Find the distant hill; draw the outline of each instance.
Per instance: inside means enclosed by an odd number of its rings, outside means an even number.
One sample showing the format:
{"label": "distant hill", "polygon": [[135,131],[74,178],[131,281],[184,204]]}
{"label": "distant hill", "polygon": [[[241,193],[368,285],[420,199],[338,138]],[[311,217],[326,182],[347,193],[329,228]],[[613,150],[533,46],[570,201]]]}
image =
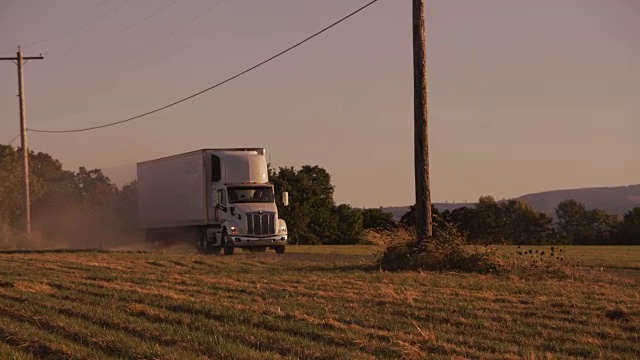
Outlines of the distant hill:
{"label": "distant hill", "polygon": [[[603,210],[610,214],[621,215],[633,208],[640,206],[640,184],[616,187],[604,187],[558,190],[523,195],[518,198],[531,206],[538,211],[543,212],[551,216],[555,216],[555,208],[558,203],[566,199],[574,199],[586,205],[588,209],[598,208]],[[470,207],[475,205],[475,203],[434,203],[435,207],[440,211],[451,210],[465,206]],[[397,221],[408,211],[409,206],[399,206],[397,207],[383,207],[382,210],[391,213]]]}
{"label": "distant hill", "polygon": [[640,184],[616,187],[605,187],[559,190],[530,194],[518,197],[539,211],[554,215],[556,205],[560,202],[566,199],[573,199],[585,204],[587,208],[598,208],[603,210],[610,214],[621,215],[636,206],[640,206]]}
{"label": "distant hill", "polygon": [[[555,208],[558,203],[566,199],[573,199],[583,203],[589,208],[598,208],[615,215],[622,215],[634,207],[640,206],[640,184],[615,187],[603,187],[557,190],[528,194],[518,197],[538,211],[546,213],[551,216],[555,216]],[[104,173],[118,186],[122,186],[136,178],[136,164],[125,164],[104,169]],[[440,211],[457,209],[464,206],[471,207],[476,203],[434,203],[435,207]],[[383,207],[382,210],[391,213],[397,221],[408,211],[409,206],[397,206],[395,207]]]}

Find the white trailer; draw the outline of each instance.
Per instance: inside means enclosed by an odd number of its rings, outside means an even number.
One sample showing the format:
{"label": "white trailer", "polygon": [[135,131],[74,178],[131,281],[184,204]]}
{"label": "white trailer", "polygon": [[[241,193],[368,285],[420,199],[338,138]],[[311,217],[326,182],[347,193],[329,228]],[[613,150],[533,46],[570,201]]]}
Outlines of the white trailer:
{"label": "white trailer", "polygon": [[[231,255],[236,247],[262,252],[271,247],[278,253],[284,253],[287,237],[287,229],[285,221],[279,218],[275,200],[273,185],[269,183],[266,157],[264,148],[234,148],[230,149],[204,149],[159,159],[137,163],[138,212],[140,227],[146,231],[149,237],[157,239],[170,234],[194,234],[200,250],[205,253],[218,252],[223,248],[225,254]],[[282,193],[283,203],[287,206],[288,194]]]}

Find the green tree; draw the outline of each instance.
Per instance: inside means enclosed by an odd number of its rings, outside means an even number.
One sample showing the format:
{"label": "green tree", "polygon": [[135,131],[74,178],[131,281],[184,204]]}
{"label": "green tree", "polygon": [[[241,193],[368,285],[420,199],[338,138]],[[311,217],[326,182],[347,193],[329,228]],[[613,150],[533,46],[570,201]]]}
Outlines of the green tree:
{"label": "green tree", "polygon": [[503,213],[499,205],[492,196],[481,196],[474,208],[474,217],[469,227],[469,235],[472,243],[497,244],[501,244],[506,242],[503,229],[504,222],[502,218]]}
{"label": "green tree", "polygon": [[270,170],[270,179],[277,193],[284,191],[289,192],[290,200],[289,208],[284,209],[280,200],[277,201],[279,212],[287,224],[292,243],[305,244],[313,244],[330,243],[334,241],[337,235],[336,230],[337,223],[334,208],[333,194],[334,190],[329,173],[321,167],[305,165],[299,170],[289,167],[280,167],[278,171]]}
{"label": "green tree", "polygon": [[107,176],[102,173],[102,170],[98,169],[87,170],[85,167],[80,167],[78,172],[76,174],[76,182],[80,190],[83,201],[89,209],[96,210],[103,209],[107,207],[112,208],[116,201],[118,193],[118,189]]}
{"label": "green tree", "polygon": [[[463,207],[450,211],[445,211],[440,214],[434,211],[434,233],[446,228],[447,224],[454,226],[464,237],[466,242],[476,244],[541,244],[556,243],[556,238],[552,219],[545,214],[538,212],[520,200],[496,201],[492,196],[482,196],[474,208]],[[410,220],[412,214],[404,214],[403,219]]]}
{"label": "green tree", "polygon": [[83,234],[90,234],[91,238],[97,240],[93,244],[98,246],[103,245],[103,241],[107,238],[113,237],[114,233],[119,232],[119,227],[118,218],[116,214],[119,194],[118,188],[110,180],[100,169],[96,169],[88,170],[81,166],[76,174],[76,181],[80,189],[81,197],[81,203],[83,210],[82,222]]}
{"label": "green tree", "polygon": [[502,236],[505,243],[521,245],[538,245],[554,243],[556,242],[552,218],[545,214],[537,211],[527,204],[520,200],[514,199],[499,203],[500,213],[500,221],[502,228]]}
{"label": "green tree", "polygon": [[561,234],[569,244],[609,244],[613,234],[619,225],[619,221],[617,217],[610,215],[600,209],[594,209],[590,210],[586,209],[585,205],[572,199],[568,199],[559,203],[556,208],[556,214],[558,221],[558,227]]}
{"label": "green tree", "polygon": [[378,208],[374,208],[370,209],[362,209],[363,225],[363,229],[380,229],[389,230],[397,227],[397,223],[394,219],[392,214],[387,212],[382,211],[382,209]]}
{"label": "green tree", "polygon": [[135,179],[134,181],[124,185],[118,196],[116,214],[117,212],[118,221],[123,232],[130,233],[137,231],[138,227],[138,217],[137,210],[138,212],[137,193],[137,183]]}
{"label": "green tree", "polygon": [[5,224],[14,226],[19,216],[23,214],[24,208],[22,193],[22,182],[20,157],[17,151],[11,146],[0,145],[0,205],[0,218]]}
{"label": "green tree", "polygon": [[30,188],[33,202],[43,198],[50,199],[61,197],[75,196],[79,195],[79,189],[75,180],[75,176],[72,171],[64,170],[61,162],[50,155],[42,152],[35,153],[30,152],[30,178],[32,178]]}
{"label": "green tree", "polygon": [[568,199],[561,202],[557,205],[555,210],[558,221],[557,224],[562,236],[570,243],[579,243],[582,239],[586,237],[587,229],[589,225],[587,218],[587,210],[584,204],[572,199]]}
{"label": "green tree", "polygon": [[622,221],[619,226],[619,230],[616,237],[617,241],[622,244],[635,245],[640,245],[640,207],[636,207],[624,214]]}
{"label": "green tree", "polygon": [[[416,212],[415,205],[411,205],[406,213],[401,216],[399,223],[404,226],[415,227],[416,225]],[[431,212],[433,220],[434,220],[440,216],[439,212],[434,205],[431,205]],[[432,226],[436,226],[434,223]]]}
{"label": "green tree", "polygon": [[400,224],[406,226],[415,227],[416,222],[415,205],[410,205],[408,211],[400,217]]}
{"label": "green tree", "polygon": [[30,155],[31,181],[32,217],[33,228],[48,239],[68,237],[74,228],[71,224],[83,216],[83,210],[81,206],[81,195],[80,188],[77,183],[75,172],[62,169],[62,163],[44,152]]}
{"label": "green tree", "polygon": [[330,243],[343,245],[346,244],[357,244],[361,239],[363,231],[363,212],[352,208],[350,205],[342,204],[334,208],[334,213],[336,217],[336,232],[332,238]]}
{"label": "green tree", "polygon": [[[30,193],[33,227],[37,230],[40,218],[50,218],[60,212],[61,208],[66,204],[77,199],[78,189],[75,183],[75,173],[63,169],[61,163],[46,153],[34,153],[32,150],[29,154],[30,162]],[[0,209],[0,217],[4,218],[14,229],[22,229],[24,222],[23,180],[21,154],[20,150],[7,146],[0,146],[0,201],[3,205]]]}
{"label": "green tree", "polygon": [[[108,232],[112,234],[118,227],[118,201],[121,191],[98,169],[88,170],[82,166],[77,172],[64,170],[61,162],[46,153],[30,151],[30,188],[32,223],[32,228],[49,240],[63,239],[69,242],[72,238],[77,240],[75,244],[79,246],[87,246],[96,245],[90,241]],[[24,210],[21,160],[20,151],[10,146],[0,146],[0,201],[3,205],[0,209],[0,220],[15,230],[21,231],[24,223]]]}

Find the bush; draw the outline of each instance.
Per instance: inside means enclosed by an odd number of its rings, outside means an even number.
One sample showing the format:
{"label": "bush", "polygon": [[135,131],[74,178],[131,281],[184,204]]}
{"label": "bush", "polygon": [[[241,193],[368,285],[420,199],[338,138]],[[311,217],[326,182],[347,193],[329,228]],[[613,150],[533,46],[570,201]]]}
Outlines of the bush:
{"label": "bush", "polygon": [[452,226],[447,226],[437,231],[427,242],[418,242],[415,230],[411,229],[399,229],[390,231],[368,232],[365,235],[366,240],[371,243],[382,245],[384,249],[378,260],[378,265],[382,270],[391,271],[435,271],[442,272],[446,271],[461,272],[489,273],[498,271],[500,268],[492,252],[476,250],[470,251],[464,248],[464,237]]}

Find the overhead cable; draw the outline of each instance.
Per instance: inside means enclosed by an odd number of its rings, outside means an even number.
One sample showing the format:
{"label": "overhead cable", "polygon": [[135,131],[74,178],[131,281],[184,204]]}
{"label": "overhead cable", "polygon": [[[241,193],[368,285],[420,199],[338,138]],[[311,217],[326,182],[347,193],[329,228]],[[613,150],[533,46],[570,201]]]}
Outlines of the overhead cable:
{"label": "overhead cable", "polygon": [[137,26],[154,17],[169,7],[176,3],[177,0],[173,0],[173,1],[165,5],[149,15],[144,18],[129,25],[125,27],[97,38],[89,42],[69,47],[64,49],[46,52],[43,54],[48,55],[61,53],[65,53],[81,49],[94,44],[112,37],[129,30]]}
{"label": "overhead cable", "polygon": [[328,26],[299,42],[261,62],[227,79],[189,96],[174,102],[139,115],[122,120],[108,123],[100,125],[82,128],[62,130],[51,130],[35,129],[29,128],[28,130],[32,132],[45,133],[69,133],[89,131],[113,126],[132,121],[158,112],[174,106],[203,94],[229,82],[277,58],[305,43],[330,29],[358,13],[377,2],[379,0],[373,0],[365,5],[354,11]]}

